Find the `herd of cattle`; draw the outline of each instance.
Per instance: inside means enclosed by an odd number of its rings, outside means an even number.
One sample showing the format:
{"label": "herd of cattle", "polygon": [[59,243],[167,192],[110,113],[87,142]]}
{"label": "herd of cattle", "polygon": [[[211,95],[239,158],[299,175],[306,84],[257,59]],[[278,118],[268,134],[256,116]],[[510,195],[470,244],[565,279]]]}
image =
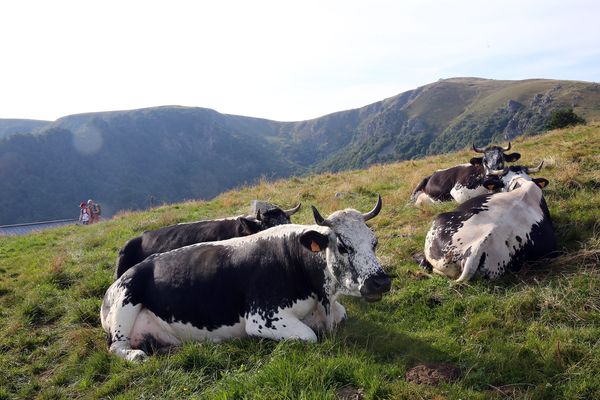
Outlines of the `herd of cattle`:
{"label": "herd of cattle", "polygon": [[[287,211],[266,202],[253,202],[253,215],[173,225],[146,232],[128,241],[119,252],[114,282],[106,292],[101,309],[101,323],[108,335],[110,351],[128,360],[144,360],[151,351],[195,340],[220,341],[236,337],[255,336],[278,340],[291,338],[312,341],[318,340],[315,331],[330,331],[346,317],[345,308],[337,301],[341,295],[357,296],[369,301],[378,301],[391,287],[391,280],[381,266],[375,254],[378,239],[365,222],[379,214],[383,203],[380,196],[375,206],[368,214],[349,209],[336,211],[325,219],[313,205],[314,225],[291,225],[291,216],[299,210],[300,204]],[[424,255],[418,260],[423,268],[463,282],[476,275],[495,279],[506,271],[519,269],[522,263],[551,255],[556,246],[552,223],[541,189],[549,182],[542,178],[531,179],[528,174],[540,171],[543,163],[535,168],[505,165],[520,159],[519,153],[506,154],[510,147],[472,148],[483,156],[471,159],[470,163],[439,171],[424,179],[412,193],[411,200],[418,205],[431,202],[455,200],[460,204],[454,211],[440,214],[434,220],[425,240]]]}

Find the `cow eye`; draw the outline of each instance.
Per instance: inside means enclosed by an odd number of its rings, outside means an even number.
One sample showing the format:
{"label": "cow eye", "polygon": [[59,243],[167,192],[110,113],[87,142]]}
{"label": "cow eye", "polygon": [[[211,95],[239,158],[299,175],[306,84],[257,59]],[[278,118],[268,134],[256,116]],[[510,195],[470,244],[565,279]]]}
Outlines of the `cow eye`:
{"label": "cow eye", "polygon": [[376,240],[373,244],[373,249],[375,250],[376,249],[378,245],[378,241]]}
{"label": "cow eye", "polygon": [[344,244],[338,243],[338,249],[341,254],[345,254],[348,253],[348,249],[343,245]]}

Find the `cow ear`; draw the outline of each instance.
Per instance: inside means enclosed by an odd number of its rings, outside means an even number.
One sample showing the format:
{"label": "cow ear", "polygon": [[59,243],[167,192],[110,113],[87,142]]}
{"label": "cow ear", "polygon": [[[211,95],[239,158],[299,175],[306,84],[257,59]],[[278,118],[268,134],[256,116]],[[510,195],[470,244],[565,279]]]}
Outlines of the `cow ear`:
{"label": "cow ear", "polygon": [[481,165],[482,163],[483,157],[474,157],[470,159],[470,164],[475,165]]}
{"label": "cow ear", "polygon": [[313,252],[318,252],[323,251],[327,248],[329,240],[327,236],[313,230],[311,230],[302,234],[300,238],[300,242],[304,247]]}
{"label": "cow ear", "polygon": [[535,178],[534,177],[533,182],[541,188],[543,189],[544,188],[549,184],[549,181],[547,179],[543,178]]}
{"label": "cow ear", "polygon": [[262,218],[260,210],[258,210],[257,209],[255,218],[260,221],[262,220]]}
{"label": "cow ear", "polygon": [[496,178],[491,178],[493,179],[487,179],[483,182],[483,186],[487,189],[491,191],[499,189],[500,189],[505,186],[504,185],[502,181]]}
{"label": "cow ear", "polygon": [[514,162],[520,159],[521,155],[520,153],[515,153],[517,152],[510,154],[504,154],[504,158],[506,162]]}
{"label": "cow ear", "polygon": [[242,217],[238,219],[239,224],[238,227],[238,232],[241,236],[250,235],[259,232],[261,229],[259,224],[247,218]]}

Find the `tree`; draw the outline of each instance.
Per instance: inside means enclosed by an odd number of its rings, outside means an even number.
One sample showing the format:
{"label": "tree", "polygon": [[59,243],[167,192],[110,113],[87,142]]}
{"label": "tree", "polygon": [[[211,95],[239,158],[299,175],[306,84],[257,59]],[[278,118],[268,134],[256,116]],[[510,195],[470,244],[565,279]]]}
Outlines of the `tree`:
{"label": "tree", "polygon": [[568,126],[572,126],[580,124],[585,124],[586,122],[583,118],[579,116],[574,112],[572,108],[568,108],[566,109],[559,109],[552,111],[550,118],[547,122],[545,127],[547,130],[563,128]]}

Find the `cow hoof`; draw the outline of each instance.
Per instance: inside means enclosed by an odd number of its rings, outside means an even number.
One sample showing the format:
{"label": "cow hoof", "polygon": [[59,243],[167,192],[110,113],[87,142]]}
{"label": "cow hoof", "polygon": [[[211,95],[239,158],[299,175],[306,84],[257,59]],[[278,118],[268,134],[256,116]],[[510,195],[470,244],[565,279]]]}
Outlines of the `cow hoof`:
{"label": "cow hoof", "polygon": [[344,306],[337,302],[335,302],[333,306],[333,315],[335,324],[339,324],[343,321],[347,319],[347,314],[345,309]]}
{"label": "cow hoof", "polygon": [[146,353],[144,351],[140,350],[128,350],[126,353],[126,360],[133,362],[141,362],[145,361],[148,357]]}

